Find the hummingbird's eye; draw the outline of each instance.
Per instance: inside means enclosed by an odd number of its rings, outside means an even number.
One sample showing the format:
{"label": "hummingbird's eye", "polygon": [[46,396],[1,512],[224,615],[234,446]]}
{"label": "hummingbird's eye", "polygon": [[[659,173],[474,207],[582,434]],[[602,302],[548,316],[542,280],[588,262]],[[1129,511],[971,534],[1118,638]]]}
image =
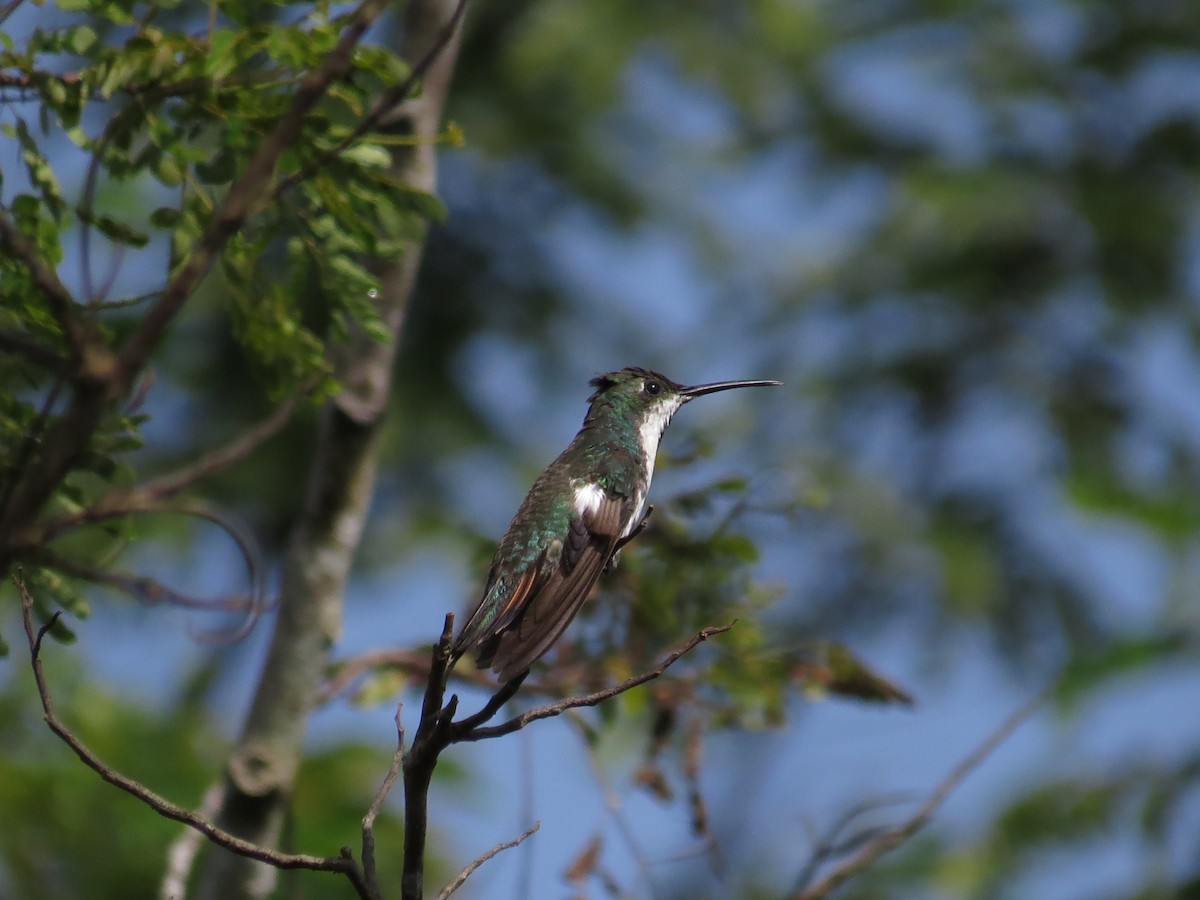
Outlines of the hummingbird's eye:
{"label": "hummingbird's eye", "polygon": [[651,380],[647,380],[644,384],[644,391],[650,395],[658,395],[661,391],[661,386],[657,381]]}

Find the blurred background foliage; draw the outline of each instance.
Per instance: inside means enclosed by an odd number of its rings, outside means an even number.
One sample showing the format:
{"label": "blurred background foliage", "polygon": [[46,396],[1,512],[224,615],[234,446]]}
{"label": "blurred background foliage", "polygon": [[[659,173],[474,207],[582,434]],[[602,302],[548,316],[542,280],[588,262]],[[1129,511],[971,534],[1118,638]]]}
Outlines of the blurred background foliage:
{"label": "blurred background foliage", "polygon": [[[1189,0],[763,0],[763,3],[493,0],[472,5],[448,116],[462,129],[467,145],[441,154],[440,197],[449,212],[431,235],[397,370],[386,462],[347,625],[347,649],[430,639],[481,579],[496,537],[534,474],[568,439],[583,411],[587,377],[625,364],[652,365],[677,379],[772,377],[787,383],[775,394],[697,403],[680,414],[659,461],[653,527],[626,554],[548,672],[583,685],[644,668],[662,649],[701,626],[742,618],[704,650],[712,680],[694,686],[709,725],[778,726],[772,737],[751,727],[712,738],[699,779],[723,867],[695,859],[640,868],[636,853],[611,840],[590,866],[572,866],[579,892],[603,895],[606,871],[631,895],[784,897],[836,816],[806,806],[811,790],[864,756],[803,755],[830,739],[819,677],[833,646],[852,652],[917,697],[915,711],[868,719],[872,773],[914,772],[912,759],[952,734],[951,762],[983,737],[960,723],[1000,722],[1015,698],[1066,672],[1035,736],[1014,748],[1014,761],[984,790],[845,890],[844,897],[1183,898],[1200,896],[1200,6]],[[281,368],[246,350],[249,308],[232,287],[280,291],[318,318],[328,312],[329,287],[298,247],[264,257],[254,286],[233,265],[211,280],[170,337],[147,402],[146,446],[134,458],[147,473],[218,442],[264,414]],[[27,748],[44,746],[18,653],[9,655],[0,819],[38,824],[5,831],[0,887],[39,883],[104,897],[87,884],[151,885],[162,855],[88,847],[55,860],[81,826],[78,811],[103,807],[165,847],[173,831],[58,756],[53,771]],[[156,790],[187,803],[221,764],[213,739],[235,719],[240,694],[228,675],[213,675],[207,701],[161,698],[150,705],[88,685],[67,719],[107,718],[113,761],[142,772]],[[690,780],[688,713],[673,721],[676,697],[632,694],[578,729],[594,757],[624,777],[622,796]],[[310,411],[244,467],[212,479],[204,494],[251,521],[273,553],[296,511],[311,433]],[[387,729],[373,731],[370,751],[330,736],[306,776],[314,796],[338,796],[350,834],[389,753]],[[142,539],[135,557],[168,579],[204,570],[212,541],[183,524],[168,533],[129,526]],[[547,840],[539,862],[506,864],[533,896],[559,896],[575,849]],[[641,834],[651,861],[694,851],[698,836],[675,814],[673,837]],[[879,780],[851,769],[840,810],[883,799]],[[507,803],[458,797],[474,816],[501,823],[492,842],[513,836]],[[481,752],[464,763],[479,784],[534,777],[496,769]],[[574,800],[542,795],[543,832],[561,830]],[[204,672],[251,649],[196,652]],[[130,186],[110,187],[130,211],[152,204]],[[949,765],[886,789],[926,790]],[[135,742],[151,740],[165,758],[148,772]],[[675,749],[660,778],[645,775],[661,744]],[[464,859],[490,844],[441,836]],[[298,344],[283,375],[317,365]],[[539,776],[554,785],[557,748],[541,756]],[[514,889],[478,875],[476,897]],[[146,289],[129,263],[121,269],[131,295]],[[19,154],[0,146],[6,174]]]}

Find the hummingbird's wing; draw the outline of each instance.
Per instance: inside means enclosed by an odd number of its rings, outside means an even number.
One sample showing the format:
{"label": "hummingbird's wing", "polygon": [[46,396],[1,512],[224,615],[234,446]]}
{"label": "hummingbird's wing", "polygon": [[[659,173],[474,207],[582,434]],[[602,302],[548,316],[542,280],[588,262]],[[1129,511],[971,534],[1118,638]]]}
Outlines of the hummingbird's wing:
{"label": "hummingbird's wing", "polygon": [[501,609],[482,628],[472,615],[458,641],[462,652],[472,646],[477,647],[477,663],[482,667],[491,667],[504,683],[527,669],[555,642],[578,612],[615,551],[625,523],[632,513],[633,500],[625,497],[605,495],[594,507],[573,515],[564,539],[546,550],[536,562],[524,571]]}

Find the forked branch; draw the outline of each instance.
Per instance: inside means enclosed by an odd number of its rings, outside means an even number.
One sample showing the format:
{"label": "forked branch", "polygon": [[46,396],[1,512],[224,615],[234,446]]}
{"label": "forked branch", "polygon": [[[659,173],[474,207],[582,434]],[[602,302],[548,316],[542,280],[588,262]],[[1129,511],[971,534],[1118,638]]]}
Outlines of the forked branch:
{"label": "forked branch", "polygon": [[[667,656],[651,670],[599,691],[567,698],[526,711],[494,727],[485,726],[516,693],[525,677],[525,673],[501,686],[478,712],[455,721],[459,698],[454,694],[445,702],[446,685],[452,660],[451,649],[454,615],[447,614],[442,634],[434,649],[422,707],[421,721],[412,746],[403,758],[405,793],[405,852],[402,888],[403,900],[421,900],[424,888],[424,864],[428,791],[439,756],[449,745],[503,736],[514,732],[537,720],[556,716],[573,709],[596,705],[659,677],[672,665],[708,638],[732,629],[734,623],[705,628]],[[477,866],[506,847],[500,844],[492,853],[486,854],[462,872],[459,877],[463,882]],[[455,890],[461,882],[457,879],[446,891]],[[525,840],[531,831],[516,841]]]}

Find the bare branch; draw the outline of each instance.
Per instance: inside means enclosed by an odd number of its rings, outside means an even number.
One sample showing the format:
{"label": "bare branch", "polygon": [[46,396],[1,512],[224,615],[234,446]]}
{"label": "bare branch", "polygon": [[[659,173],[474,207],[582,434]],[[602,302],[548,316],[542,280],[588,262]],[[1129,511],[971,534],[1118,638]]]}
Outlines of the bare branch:
{"label": "bare branch", "polygon": [[139,782],[111,768],[101,760],[57,718],[49,689],[45,680],[40,654],[43,638],[59,615],[55,614],[48,623],[35,630],[32,618],[33,598],[19,576],[14,575],[12,579],[22,598],[22,618],[30,653],[31,665],[46,724],[82,761],[105,781],[136,798],[163,817],[185,824],[201,833],[211,841],[237,854],[263,862],[281,869],[302,869],[337,873],[347,877],[362,900],[374,900],[367,892],[360,868],[348,853],[333,857],[283,853],[245,841],[217,827],[205,817],[161,797]]}
{"label": "bare branch", "polygon": [[158,498],[170,497],[186,489],[196,482],[216,473],[231,468],[244,461],[265,442],[279,433],[288,423],[303,399],[309,396],[316,384],[315,380],[309,380],[273,409],[268,416],[222,446],[209,451],[194,462],[178,470],[154,478],[140,486],[137,490]]}
{"label": "bare branch", "polygon": [[167,604],[181,608],[206,611],[247,612],[254,607],[254,598],[245,595],[210,599],[198,597],[181,592],[153,578],[105,569],[63,556],[47,549],[41,549],[29,557],[34,561],[72,576],[96,584],[105,585],[127,594],[147,605]]}
{"label": "bare branch", "polygon": [[568,710],[595,705],[658,678],[673,664],[707,639],[730,630],[736,622],[727,625],[706,627],[679,648],[671,653],[653,669],[608,688],[588,694],[571,697],[540,707],[529,710],[499,725],[491,727],[477,727],[456,736],[456,741],[474,741],[498,737],[518,730],[535,721],[560,715]]}
{"label": "bare branch", "polygon": [[423,895],[424,859],[426,839],[428,791],[440,753],[453,743],[481,740],[511,733],[538,719],[556,716],[569,710],[597,704],[661,676],[667,668],[706,639],[733,628],[733,624],[705,628],[668,656],[653,670],[601,691],[565,699],[524,713],[498,726],[482,727],[516,694],[527,672],[501,686],[478,712],[456,722],[453,718],[459,704],[455,694],[442,706],[452,656],[453,614],[447,614],[439,643],[433,651],[418,731],[410,749],[404,756],[403,765],[405,793],[405,846],[402,891],[403,900],[419,900]]}
{"label": "bare branch", "polygon": [[[168,505],[164,502],[204,478],[237,465],[249,457],[255,450],[285,427],[301,401],[316,385],[308,382],[278,406],[265,418],[225,444],[208,452],[195,461],[173,472],[163,474],[134,487],[118,489],[105,495],[89,506],[66,515],[40,523],[19,536],[12,546],[24,552],[42,546],[53,538],[79,526],[140,513],[179,511],[181,507]],[[224,527],[228,518],[204,514]]]}
{"label": "bare branch", "polygon": [[54,554],[44,546],[52,537],[81,524],[149,512],[175,513],[204,519],[218,526],[228,535],[240,552],[247,569],[250,588],[244,602],[237,605],[236,610],[245,613],[242,623],[233,629],[201,633],[200,638],[220,642],[234,642],[248,634],[266,607],[265,592],[265,566],[257,540],[237,518],[209,503],[196,499],[166,503],[135,493],[123,496],[127,505],[121,506],[111,497],[101,504],[33,529],[13,545],[14,551],[29,558],[45,560],[79,577],[111,585],[154,601],[167,600],[184,607],[213,609],[220,605],[219,601],[203,601],[175,591],[151,579],[104,571]]}
{"label": "bare branch", "polygon": [[537,821],[518,838],[498,844],[474,860],[457,875],[438,895],[438,900],[445,900],[457,891],[472,873],[483,864],[503,851],[514,848],[522,843],[540,829],[540,821]]}
{"label": "bare branch", "polygon": [[959,763],[935,788],[918,810],[907,820],[900,825],[877,834],[818,882],[810,887],[803,887],[792,895],[791,900],[817,900],[825,897],[850,878],[873,865],[879,858],[902,844],[927,825],[948,796],[993,752],[1021,725],[1033,715],[1045,700],[1051,690],[1049,686],[1013,713],[977,748]]}
{"label": "bare branch", "polygon": [[273,199],[308,178],[338,156],[374,127],[407,98],[442,53],[453,37],[465,12],[467,0],[458,0],[455,10],[440,32],[436,40],[412,69],[406,79],[380,96],[369,113],[337,144],[321,153],[311,162],[277,183],[271,193]]}
{"label": "bare branch", "polygon": [[856,804],[846,811],[820,836],[813,834],[813,850],[795,882],[797,890],[810,883],[822,866],[834,859],[844,857],[873,839],[886,829],[878,827],[864,827],[846,836],[842,836],[856,820],[885,808],[910,803],[913,798],[906,796],[896,796],[870,799]]}

